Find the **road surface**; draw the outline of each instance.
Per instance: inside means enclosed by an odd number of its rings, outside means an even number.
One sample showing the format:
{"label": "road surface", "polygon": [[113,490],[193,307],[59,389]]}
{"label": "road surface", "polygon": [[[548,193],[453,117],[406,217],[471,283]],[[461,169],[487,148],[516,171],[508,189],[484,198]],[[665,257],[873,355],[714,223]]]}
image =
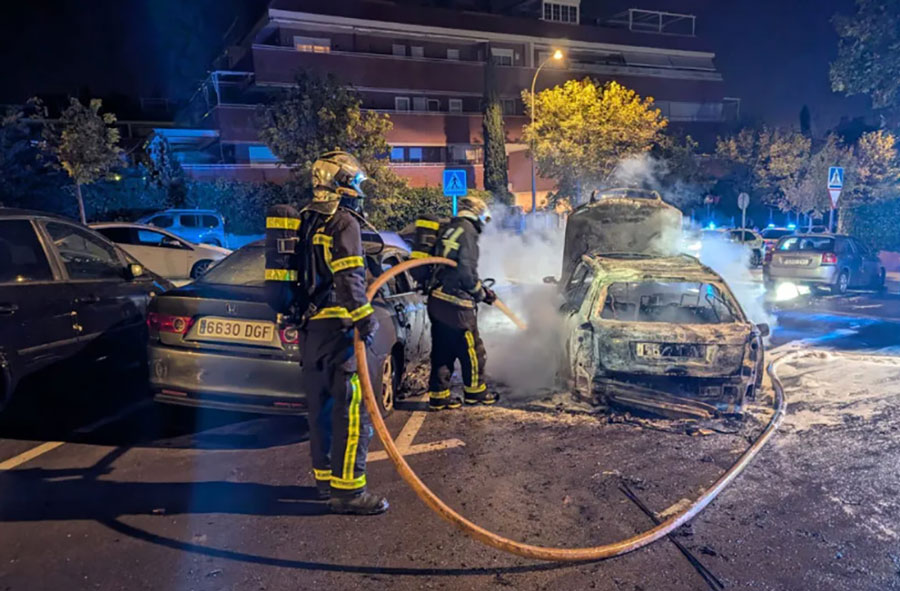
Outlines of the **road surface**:
{"label": "road surface", "polygon": [[[383,458],[370,463],[370,482],[392,502],[384,516],[361,518],[330,515],[314,495],[304,420],[162,407],[143,401],[139,383],[113,381],[98,385],[55,385],[52,395],[0,419],[0,590],[101,589],[105,590],[440,589],[514,589],[705,590],[705,582],[670,542],[664,541],[617,559],[582,565],[549,565],[515,558],[484,547],[452,530],[419,502]],[[743,450],[761,423],[719,424],[725,432],[695,437],[664,421],[641,424],[585,414],[502,407],[423,415],[423,401],[408,402],[388,419],[393,434],[402,436],[412,466],[448,503],[485,527],[527,542],[562,546],[595,545],[627,537],[650,526],[649,520],[618,489],[627,482],[653,510],[662,511],[698,494]],[[868,419],[855,418],[827,428],[802,430],[788,425],[739,480],[677,536],[730,589],[900,589],[900,543],[894,526],[878,520],[888,531],[873,530],[874,512],[899,514],[900,478],[894,469],[900,459],[900,413],[885,411]],[[851,351],[886,350],[899,344],[900,299],[863,295],[781,305],[772,344],[803,340],[817,347]]]}

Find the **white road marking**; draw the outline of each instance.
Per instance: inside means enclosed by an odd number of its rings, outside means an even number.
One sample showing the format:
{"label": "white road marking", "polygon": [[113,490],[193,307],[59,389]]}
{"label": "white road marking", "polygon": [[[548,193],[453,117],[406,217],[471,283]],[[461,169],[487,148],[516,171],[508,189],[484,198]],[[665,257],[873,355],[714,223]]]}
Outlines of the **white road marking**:
{"label": "white road marking", "polygon": [[46,442],[0,463],[0,471],[11,470],[23,464],[63,445],[66,442],[56,441]]}
{"label": "white road marking", "polygon": [[125,407],[115,414],[102,418],[92,423],[77,429],[74,432],[78,434],[87,434],[97,430],[102,427],[117,421],[152,403],[151,399],[144,399]]}
{"label": "white road marking", "polygon": [[[401,454],[407,456],[464,446],[464,442],[458,439],[450,439],[415,445],[412,442],[423,424],[428,412],[424,411],[414,411],[395,440],[396,445]],[[379,450],[369,453],[367,462],[373,462],[388,459],[387,451]]]}

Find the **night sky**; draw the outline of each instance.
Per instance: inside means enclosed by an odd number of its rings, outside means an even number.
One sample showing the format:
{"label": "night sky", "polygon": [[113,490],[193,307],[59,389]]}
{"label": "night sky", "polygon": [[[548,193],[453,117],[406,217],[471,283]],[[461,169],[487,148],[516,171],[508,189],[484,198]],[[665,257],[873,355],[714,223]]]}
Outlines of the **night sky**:
{"label": "night sky", "polygon": [[[34,94],[79,95],[89,89],[90,94],[156,97],[189,93],[214,57],[225,31],[246,29],[261,12],[265,0],[17,0],[4,3],[4,13],[0,27],[0,103],[17,103]],[[820,133],[835,125],[841,116],[867,115],[868,100],[862,97],[844,98],[829,91],[828,64],[836,52],[837,37],[829,20],[835,12],[852,13],[853,0],[640,0],[583,0],[583,11],[603,14],[629,7],[651,8],[697,14],[698,36],[718,54],[717,65],[725,77],[728,95],[742,98],[743,115],[749,120],[797,126],[799,110],[807,103],[812,111],[814,131]]]}

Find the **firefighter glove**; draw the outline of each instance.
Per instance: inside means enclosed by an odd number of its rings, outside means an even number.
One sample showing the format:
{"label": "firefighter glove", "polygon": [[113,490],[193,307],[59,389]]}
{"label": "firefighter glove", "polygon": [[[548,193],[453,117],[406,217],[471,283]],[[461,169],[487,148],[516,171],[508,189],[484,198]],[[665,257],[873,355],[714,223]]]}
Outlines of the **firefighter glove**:
{"label": "firefighter glove", "polygon": [[357,321],[355,325],[359,332],[360,338],[364,341],[367,346],[371,346],[374,341],[376,332],[378,327],[378,322],[374,314],[370,314],[358,321]]}
{"label": "firefighter glove", "polygon": [[484,294],[482,301],[487,304],[491,305],[497,300],[497,296],[495,292],[491,289],[487,288],[483,288]]}

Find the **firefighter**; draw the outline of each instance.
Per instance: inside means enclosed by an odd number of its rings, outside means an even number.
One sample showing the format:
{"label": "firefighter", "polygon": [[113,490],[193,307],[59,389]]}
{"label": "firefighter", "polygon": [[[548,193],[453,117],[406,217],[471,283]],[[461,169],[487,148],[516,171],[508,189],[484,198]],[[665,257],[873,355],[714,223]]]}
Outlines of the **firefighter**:
{"label": "firefighter", "polygon": [[431,325],[432,348],[431,353],[431,368],[428,387],[430,409],[435,410],[459,408],[462,404],[459,398],[451,395],[450,380],[456,360],[460,362],[464,387],[464,399],[467,404],[494,404],[500,398],[494,393],[488,391],[483,379],[486,358],[484,346],[477,329],[477,303],[492,304],[496,299],[494,292],[483,286],[478,276],[477,265],[479,254],[478,240],[484,224],[491,219],[485,202],[475,197],[464,197],[458,203],[459,212],[440,232],[432,254],[456,260],[457,267],[441,266],[437,268],[435,285],[428,297],[427,307]]}
{"label": "firefighter", "polygon": [[302,361],[302,382],[307,393],[309,409],[310,443],[314,473],[320,498],[328,498],[330,509],[336,513],[371,515],[386,511],[389,505],[385,498],[367,491],[366,462],[369,442],[373,432],[369,416],[364,405],[353,347],[353,327],[357,328],[366,345],[372,344],[377,326],[373,308],[366,298],[366,269],[358,215],[362,207],[364,172],[356,158],[344,151],[332,151],[322,155],[312,166],[313,199],[301,212],[298,264],[301,287],[305,288],[311,302],[305,315]]}

